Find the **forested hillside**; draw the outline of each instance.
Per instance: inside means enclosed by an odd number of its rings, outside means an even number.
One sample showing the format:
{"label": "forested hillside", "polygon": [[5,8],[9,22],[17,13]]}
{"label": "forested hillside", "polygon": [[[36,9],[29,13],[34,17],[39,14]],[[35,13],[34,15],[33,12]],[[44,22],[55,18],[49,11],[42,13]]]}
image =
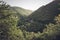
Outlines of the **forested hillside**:
{"label": "forested hillside", "polygon": [[[60,14],[60,1],[54,1],[50,3],[41,7],[30,15],[28,18],[28,20],[33,21],[31,25],[32,28],[34,26],[34,28],[31,29],[34,31],[37,30],[35,31],[43,31],[39,29],[43,29],[44,29],[45,25],[44,27],[42,26],[50,23],[55,23],[55,22],[54,18],[58,15]],[[37,28],[34,30],[35,27]],[[39,27],[40,27],[41,28],[39,28]]]}
{"label": "forested hillside", "polygon": [[[32,11],[31,10],[27,10],[20,7],[12,7],[3,1],[0,1],[0,40],[60,40],[60,0],[54,0],[54,1],[44,6],[40,7],[39,9],[35,11],[32,13]],[[31,13],[32,13],[32,14]]]}
{"label": "forested hillside", "polygon": [[29,10],[19,7],[12,7],[10,8],[18,13],[18,14],[24,16],[22,17],[26,16],[29,16],[32,12],[33,11]]}

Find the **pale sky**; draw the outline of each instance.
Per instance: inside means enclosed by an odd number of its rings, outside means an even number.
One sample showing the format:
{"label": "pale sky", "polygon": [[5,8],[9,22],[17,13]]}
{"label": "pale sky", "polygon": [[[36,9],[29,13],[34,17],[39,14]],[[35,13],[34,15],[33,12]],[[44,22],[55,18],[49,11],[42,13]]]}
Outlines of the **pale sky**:
{"label": "pale sky", "polygon": [[43,5],[45,5],[53,1],[54,0],[3,0],[6,2],[10,5],[12,6],[16,6],[21,7],[25,9],[33,10],[33,11],[37,9]]}

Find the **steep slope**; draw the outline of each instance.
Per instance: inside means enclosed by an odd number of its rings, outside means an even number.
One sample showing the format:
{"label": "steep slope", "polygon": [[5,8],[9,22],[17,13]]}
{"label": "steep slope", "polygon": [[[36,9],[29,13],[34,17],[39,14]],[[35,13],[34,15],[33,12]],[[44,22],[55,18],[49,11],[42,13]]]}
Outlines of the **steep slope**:
{"label": "steep slope", "polygon": [[55,15],[56,17],[59,13],[60,15],[60,1],[58,0],[54,0],[54,1],[46,5],[41,7],[30,15],[28,18],[28,20],[29,20],[31,24],[30,25],[31,30],[28,31],[34,30],[32,31],[36,32],[38,31],[42,32],[45,27],[46,24],[52,23],[56,22],[54,21]]}
{"label": "steep slope", "polygon": [[31,14],[29,17],[34,20],[41,21],[49,21],[53,20],[55,16],[59,14],[60,12],[58,8],[60,7],[59,2],[60,1],[54,1],[50,3],[45,6],[43,6]]}

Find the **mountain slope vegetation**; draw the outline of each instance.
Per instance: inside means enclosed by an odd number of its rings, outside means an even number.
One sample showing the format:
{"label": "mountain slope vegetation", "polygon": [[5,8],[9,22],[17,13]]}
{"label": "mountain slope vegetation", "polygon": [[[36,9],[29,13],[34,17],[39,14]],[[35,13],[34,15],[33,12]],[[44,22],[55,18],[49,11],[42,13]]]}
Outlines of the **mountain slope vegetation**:
{"label": "mountain slope vegetation", "polygon": [[[31,14],[32,15],[26,16],[26,13],[24,14],[24,13],[27,10],[21,8],[19,9],[19,7],[14,8],[14,7],[12,7],[4,2],[4,1],[0,1],[0,40],[60,40],[60,6],[59,3],[60,3],[60,0],[54,0],[54,1],[40,8]],[[30,14],[30,12],[27,13]],[[22,12],[21,12],[22,11]],[[23,14],[22,14],[23,13]]]}
{"label": "mountain slope vegetation", "polygon": [[60,5],[59,4],[60,2],[58,1],[54,1],[46,5],[41,7],[30,15],[29,17],[34,20],[39,21],[52,21],[56,15],[57,16],[60,12],[60,9],[59,11]]}
{"label": "mountain slope vegetation", "polygon": [[33,11],[29,10],[19,7],[11,7],[12,9],[13,10],[20,14],[20,15],[25,16],[29,16],[32,12]]}
{"label": "mountain slope vegetation", "polygon": [[[35,32],[39,31],[42,32],[42,30],[46,27],[44,25],[51,23],[54,23],[55,25],[55,21],[54,18],[58,15],[60,14],[60,9],[59,11],[60,6],[60,4],[59,6],[60,1],[54,1],[46,5],[41,7],[30,15],[28,18],[28,20],[29,20],[31,24],[30,25],[31,30],[29,31],[33,30]],[[37,29],[34,29],[35,28]]]}

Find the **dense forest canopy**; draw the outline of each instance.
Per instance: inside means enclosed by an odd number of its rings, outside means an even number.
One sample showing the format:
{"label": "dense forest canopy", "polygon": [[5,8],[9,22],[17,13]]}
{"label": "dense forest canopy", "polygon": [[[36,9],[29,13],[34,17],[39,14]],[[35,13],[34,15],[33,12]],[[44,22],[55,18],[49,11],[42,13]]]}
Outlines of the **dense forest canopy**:
{"label": "dense forest canopy", "polygon": [[[0,40],[60,40],[60,9],[59,11],[60,5],[59,6],[60,2],[59,0],[54,0],[54,1],[46,5],[41,7],[37,10],[33,12],[31,10],[27,10],[19,7],[13,7],[7,4],[5,3],[7,2],[1,1],[0,2]],[[30,14],[31,12],[31,16]],[[28,15],[29,15],[29,16],[28,17]]]}

